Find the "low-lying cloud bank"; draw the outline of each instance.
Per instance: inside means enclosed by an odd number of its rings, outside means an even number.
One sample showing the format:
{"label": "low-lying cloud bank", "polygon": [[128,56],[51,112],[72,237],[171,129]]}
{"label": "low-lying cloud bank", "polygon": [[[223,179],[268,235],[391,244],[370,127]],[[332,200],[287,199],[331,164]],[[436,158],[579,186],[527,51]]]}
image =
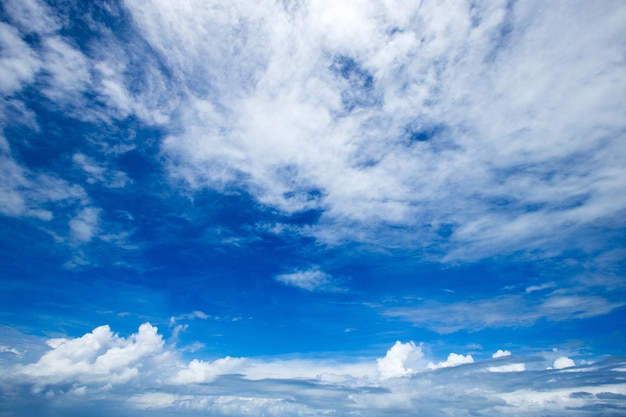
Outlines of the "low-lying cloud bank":
{"label": "low-lying cloud bank", "polygon": [[594,363],[579,361],[558,354],[532,357],[519,357],[498,349],[491,358],[476,360],[469,354],[451,353],[444,362],[427,359],[422,344],[397,342],[380,358],[354,360],[267,358],[220,358],[212,360],[183,358],[183,349],[167,343],[156,327],[146,322],[132,335],[123,338],[104,325],[78,338],[47,340],[49,350],[36,361],[27,361],[17,348],[5,346],[0,355],[10,355],[10,360],[3,358],[0,382],[0,414],[10,416],[26,416],[46,410],[47,415],[70,416],[88,412],[92,415],[157,416],[176,415],[249,416],[324,416],[443,415],[586,415],[593,413],[616,415],[626,413],[626,358],[604,358]]}

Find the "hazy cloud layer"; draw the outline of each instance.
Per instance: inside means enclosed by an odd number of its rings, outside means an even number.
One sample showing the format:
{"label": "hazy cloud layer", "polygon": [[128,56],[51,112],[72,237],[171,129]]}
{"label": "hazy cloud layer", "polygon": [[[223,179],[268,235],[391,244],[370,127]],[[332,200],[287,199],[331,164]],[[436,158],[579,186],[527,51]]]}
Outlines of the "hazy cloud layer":
{"label": "hazy cloud layer", "polygon": [[[100,401],[109,409],[123,407],[125,415],[168,415],[172,413],[228,415],[273,416],[345,415],[382,416],[392,412],[397,415],[546,415],[572,415],[599,412],[605,415],[617,415],[624,411],[623,399],[626,394],[626,385],[623,381],[624,360],[614,359],[578,366],[568,357],[558,357],[551,368],[548,357],[516,357],[511,355],[474,361],[471,355],[450,353],[446,361],[428,365],[420,344],[396,342],[383,357],[345,363],[320,359],[299,360],[275,358],[220,358],[210,361],[196,359],[186,362],[175,345],[166,345],[155,327],[147,323],[140,326],[138,332],[124,338],[113,332],[108,326],[102,326],[78,338],[58,338],[47,341],[51,349],[33,363],[19,362],[5,368],[0,381],[4,391],[2,409],[10,415],[22,416],[28,410],[27,403],[42,404],[54,415],[65,411],[71,414],[79,409],[96,411]],[[18,395],[25,396],[15,403],[7,401]],[[2,353],[13,352],[12,348],[4,347]],[[523,360],[531,361],[527,371]]]}

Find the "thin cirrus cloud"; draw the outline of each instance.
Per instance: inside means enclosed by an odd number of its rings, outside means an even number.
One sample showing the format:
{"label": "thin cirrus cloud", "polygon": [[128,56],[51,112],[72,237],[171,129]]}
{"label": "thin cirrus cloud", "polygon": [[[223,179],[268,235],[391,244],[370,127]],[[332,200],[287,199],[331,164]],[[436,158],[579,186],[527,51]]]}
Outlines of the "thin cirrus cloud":
{"label": "thin cirrus cloud", "polygon": [[[226,6],[192,4],[175,6],[154,0],[144,4],[127,4],[140,30],[190,92],[181,89],[178,94],[187,105],[175,121],[181,128],[163,141],[163,151],[169,162],[169,174],[193,187],[223,188],[238,183],[263,204],[288,212],[323,208],[321,222],[309,232],[325,243],[355,238],[346,235],[356,224],[363,230],[360,238],[371,241],[381,225],[396,224],[412,229],[425,222],[454,225],[450,258],[476,258],[498,251],[554,246],[568,247],[564,237],[594,221],[615,219],[625,202],[614,194],[621,186],[623,148],[617,138],[622,128],[618,113],[625,103],[618,92],[623,85],[620,65],[610,58],[619,52],[607,39],[620,33],[618,14],[603,23],[603,30],[572,44],[580,26],[588,26],[589,14],[581,8],[572,12],[558,30],[550,22],[562,13],[557,7],[526,2],[517,6],[514,14],[505,2],[468,8],[468,4],[426,5],[397,14],[392,3],[365,3],[357,9],[317,3],[285,10],[276,2],[250,7],[237,3]],[[435,237],[415,233],[403,237],[412,244]],[[198,69],[202,68],[210,93],[197,86]],[[238,39],[236,52],[220,47]],[[352,98],[353,90],[372,99]],[[229,25],[235,18],[242,23],[235,29]],[[608,74],[600,80],[593,78],[599,71]],[[200,23],[208,18],[216,24],[209,26]],[[608,2],[593,14],[608,10]],[[203,42],[209,37],[223,42]]]}
{"label": "thin cirrus cloud", "polygon": [[336,291],[339,289],[333,284],[333,280],[332,276],[322,271],[319,268],[315,267],[310,269],[298,270],[288,273],[280,274],[274,277],[276,281],[285,285],[299,288],[308,291]]}
{"label": "thin cirrus cloud", "polygon": [[[177,5],[156,1],[124,4],[140,35],[167,69],[167,76],[148,67],[140,72],[129,71],[134,60],[145,56],[144,48],[121,53],[113,38],[103,38],[103,47],[87,56],[50,28],[39,23],[63,21],[37,2],[8,2],[7,11],[23,29],[43,35],[42,49],[36,51],[19,39],[19,32],[3,23],[5,37],[18,58],[6,60],[2,67],[16,76],[7,78],[6,92],[17,91],[37,75],[45,96],[85,121],[113,120],[132,115],[154,126],[167,127],[161,150],[171,179],[194,190],[243,188],[261,204],[288,213],[321,209],[319,223],[297,231],[329,244],[355,240],[391,246],[448,247],[444,260],[480,259],[493,254],[523,251],[558,253],[578,246],[567,237],[597,223],[609,229],[619,226],[619,215],[626,202],[620,197],[623,173],[620,110],[623,106],[621,67],[612,57],[620,54],[612,39],[620,36],[620,8],[613,12],[609,1],[589,12],[579,7],[563,20],[558,6],[525,2],[512,9],[507,2],[471,7],[466,4],[408,6],[399,14],[394,2],[366,3],[357,8],[319,3],[285,7],[277,3],[216,5],[190,2]],[[577,37],[579,26],[595,28],[596,16],[606,16],[601,29]],[[120,173],[109,186],[124,186],[124,173]],[[402,226],[405,233],[386,231],[387,226]],[[86,102],[86,93],[95,94],[95,107]],[[83,168],[98,167],[77,161]],[[441,240],[442,227],[449,238]]]}
{"label": "thin cirrus cloud", "polygon": [[604,315],[625,305],[621,300],[610,301],[600,296],[588,295],[568,295],[552,294],[539,300],[526,298],[520,295],[497,296],[475,301],[462,301],[453,303],[425,302],[415,306],[392,307],[383,309],[382,314],[408,321],[417,326],[424,327],[442,334],[447,334],[462,330],[475,331],[486,328],[513,327],[521,327],[530,326],[540,319],[545,319],[558,322],[568,320],[586,318]]}

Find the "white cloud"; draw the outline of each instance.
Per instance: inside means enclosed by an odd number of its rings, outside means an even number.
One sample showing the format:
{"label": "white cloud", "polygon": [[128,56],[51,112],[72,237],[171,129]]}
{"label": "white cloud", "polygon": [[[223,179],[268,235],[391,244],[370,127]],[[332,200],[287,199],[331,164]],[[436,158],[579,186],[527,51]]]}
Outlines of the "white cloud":
{"label": "white cloud", "polygon": [[284,380],[297,379],[307,379],[329,383],[345,383],[360,378],[370,378],[375,379],[377,374],[377,367],[374,362],[352,361],[344,362],[334,359],[301,359],[279,358],[264,360],[259,360],[251,358],[246,361],[246,365],[242,372],[250,380],[280,379]]}
{"label": "white cloud", "polygon": [[517,372],[522,372],[526,370],[526,367],[524,363],[514,363],[510,364],[496,366],[493,366],[486,368],[488,372],[502,373]]}
{"label": "white cloud", "polygon": [[6,0],[3,4],[4,9],[10,17],[13,22],[19,26],[22,31],[26,33],[33,32],[44,34],[56,31],[61,27],[60,23],[52,14],[45,3],[35,0]]}
{"label": "white cloud", "polygon": [[9,95],[21,89],[24,84],[33,80],[41,64],[36,54],[22,39],[18,31],[11,26],[3,22],[0,22],[0,45],[1,49],[0,60],[0,92],[4,95]]}
{"label": "white cloud", "polygon": [[121,188],[127,185],[131,181],[124,172],[117,170],[113,170],[96,162],[91,158],[81,153],[77,153],[72,156],[73,162],[79,166],[88,176],[87,182],[90,183],[101,182],[105,187],[112,188]]}
{"label": "white cloud", "polygon": [[575,366],[575,362],[571,359],[565,356],[561,356],[554,360],[553,367],[555,369],[562,369],[566,368],[573,367]]}
{"label": "white cloud", "polygon": [[11,155],[11,151],[8,141],[0,134],[0,174],[4,180],[0,184],[0,213],[7,216],[16,217],[30,217],[49,222],[54,217],[51,208],[55,203],[66,202],[85,202],[87,199],[85,191],[79,186],[70,184],[63,180],[46,175],[34,173],[15,162]]}
{"label": "white cloud", "polygon": [[492,355],[492,358],[497,358],[510,356],[511,354],[511,352],[507,350],[503,350],[499,349]]}
{"label": "white cloud", "polygon": [[212,362],[206,362],[194,359],[190,362],[186,368],[179,371],[171,380],[172,384],[183,385],[191,383],[201,383],[212,382],[217,376],[236,372],[246,360],[243,358],[234,358],[227,356],[227,357],[216,360]]}
{"label": "white cloud", "polygon": [[177,321],[184,320],[184,319],[188,320],[192,320],[197,318],[200,319],[207,319],[211,317],[211,316],[202,311],[197,310],[187,314],[181,314],[177,316],[174,316],[170,317],[170,326],[174,325]]}
{"label": "white cloud", "polygon": [[[471,415],[477,413],[528,416],[550,415],[565,416],[577,410],[604,410],[596,407],[619,407],[626,392],[626,386],[620,377],[623,366],[621,361],[609,358],[590,365],[581,362],[580,372],[555,380],[553,370],[541,369],[536,357],[533,372],[523,372],[526,366],[503,357],[473,362],[471,355],[450,354],[447,360],[427,370],[422,344],[396,342],[382,358],[320,358],[296,359],[283,357],[245,358],[226,357],[210,361],[196,359],[183,363],[181,357],[190,353],[171,344],[166,345],[155,327],[147,323],[140,326],[138,332],[125,338],[113,333],[108,326],[102,326],[78,338],[59,338],[49,341],[51,349],[34,361],[23,356],[19,359],[27,362],[6,368],[0,378],[5,394],[24,399],[6,406],[17,414],[27,409],[29,403],[39,404],[53,411],[67,411],[71,407],[84,412],[99,409],[105,403],[114,408],[122,407],[134,416],[133,410],[149,411],[154,416],[182,413],[194,417],[210,413],[214,415],[365,415],[376,417],[389,415],[410,416],[417,412],[426,415]],[[553,364],[557,367],[559,359],[566,363],[571,359],[561,357]],[[474,363],[467,368],[456,365]]]}
{"label": "white cloud", "polygon": [[69,225],[73,238],[81,242],[89,242],[98,232],[99,215],[100,211],[98,208],[88,207],[81,210],[74,218],[69,221]]}
{"label": "white cloud", "polygon": [[550,283],[546,283],[539,285],[533,285],[526,288],[526,293],[529,293],[537,291],[541,291],[545,289],[549,289],[553,288],[557,286],[557,284],[553,282],[548,282]]}
{"label": "white cloud", "polygon": [[112,332],[109,326],[101,326],[79,338],[73,339],[54,339],[51,345],[53,349],[42,356],[37,362],[18,368],[17,372],[19,376],[29,378],[38,385],[42,386],[46,384],[61,384],[67,382],[74,382],[105,385],[124,383],[138,376],[141,365],[151,357],[162,352],[164,342],[156,327],[147,323],[140,326],[138,332],[125,339],[120,337]]}
{"label": "white cloud", "polygon": [[418,346],[412,341],[405,343],[396,340],[396,343],[389,349],[384,357],[377,359],[378,367],[378,372],[381,378],[385,379],[410,375],[416,372],[424,366],[422,362],[424,355],[421,346]]}
{"label": "white cloud", "polygon": [[[468,302],[464,301],[448,304],[425,301],[416,306],[389,308],[382,311],[383,316],[397,317],[443,334],[453,333],[462,329],[471,330],[477,330],[485,328],[524,326],[531,325],[541,318],[556,321],[585,318],[604,315],[626,304],[620,301],[611,301],[600,296],[571,294],[562,291],[548,294],[537,299],[519,295],[512,295],[500,296]],[[586,288],[578,287],[567,291],[582,293]],[[475,314],[478,310],[482,314]]]}
{"label": "white cloud", "polygon": [[311,268],[313,269],[301,270],[297,270],[293,272],[284,274],[280,274],[274,277],[277,281],[286,285],[297,287],[309,291],[326,291],[336,289],[332,285],[332,277],[318,268]]}
{"label": "white cloud", "polygon": [[11,353],[18,356],[21,356],[22,354],[20,351],[14,348],[9,347],[2,345],[0,345],[0,353]]}
{"label": "white cloud", "polygon": [[[460,2],[414,5],[364,1],[339,5],[327,2],[302,3],[299,7],[286,7],[274,2],[222,4],[190,1],[175,5],[163,0],[126,4],[146,40],[157,50],[180,86],[175,96],[186,104],[172,121],[177,127],[161,146],[172,177],[196,189],[244,186],[259,202],[288,213],[314,208],[324,212],[318,225],[303,231],[323,241],[364,240],[386,245],[403,244],[421,245],[438,240],[437,225],[453,225],[448,258],[479,258],[491,253],[540,248],[548,253],[575,243],[566,236],[601,219],[610,227],[626,205],[625,198],[616,198],[624,173],[622,140],[623,64],[611,57],[619,56],[625,9],[620,3],[598,7],[590,5],[568,6],[566,13],[555,5],[497,2],[481,5]],[[384,228],[390,224],[408,227],[409,233],[395,234]],[[583,153],[590,155],[583,164],[569,162]],[[592,28],[600,21],[603,29],[580,32],[579,27]]]}
{"label": "white cloud", "polygon": [[465,355],[453,353],[450,353],[446,361],[443,361],[436,364],[432,363],[429,363],[428,368],[431,369],[435,369],[451,367],[459,366],[460,365],[474,363],[474,359],[473,359],[472,355]]}
{"label": "white cloud", "polygon": [[81,51],[68,44],[65,40],[59,37],[49,37],[44,40],[44,52],[43,56],[45,72],[49,78],[47,85],[42,92],[51,100],[59,105],[69,104],[76,105],[81,104],[82,100],[81,94],[89,88],[91,81],[90,67],[89,60],[85,57]]}

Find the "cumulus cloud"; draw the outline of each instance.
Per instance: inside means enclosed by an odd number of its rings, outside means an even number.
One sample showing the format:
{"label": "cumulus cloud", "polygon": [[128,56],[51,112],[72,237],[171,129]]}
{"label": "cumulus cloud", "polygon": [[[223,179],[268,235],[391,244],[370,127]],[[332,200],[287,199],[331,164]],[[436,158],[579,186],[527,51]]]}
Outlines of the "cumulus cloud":
{"label": "cumulus cloud", "polygon": [[[285,416],[333,415],[382,416],[389,415],[410,416],[419,413],[430,415],[452,414],[457,415],[498,414],[526,416],[567,415],[575,410],[618,410],[626,391],[621,375],[624,368],[623,360],[609,358],[592,364],[580,364],[580,372],[561,373],[559,379],[554,378],[554,371],[537,368],[532,372],[524,372],[524,365],[504,357],[474,361],[471,355],[450,354],[447,360],[427,369],[422,344],[396,342],[381,359],[362,358],[348,362],[338,359],[241,358],[225,357],[210,361],[195,358],[188,362],[181,359],[189,353],[165,342],[155,327],[145,322],[135,334],[122,338],[105,325],[78,338],[58,338],[47,341],[51,349],[33,362],[20,356],[26,362],[6,368],[0,377],[4,392],[24,399],[8,404],[6,410],[18,412],[28,409],[28,404],[40,404],[47,409],[67,413],[71,410],[96,410],[100,407],[124,407],[129,416],[141,415],[147,410],[155,416],[183,413],[194,417],[210,413],[217,416],[268,415]],[[555,367],[570,365],[568,357],[560,357],[554,363]]]}
{"label": "cumulus cloud", "polygon": [[140,367],[151,357],[162,352],[164,343],[161,335],[157,334],[157,328],[147,323],[140,325],[138,332],[127,338],[123,338],[112,332],[109,326],[101,326],[79,338],[73,339],[55,339],[49,344],[53,349],[42,356],[37,362],[17,368],[17,375],[31,379],[38,385],[53,384],[59,384],[70,382],[98,384],[102,385],[124,383],[137,377]]}
{"label": "cumulus cloud", "polygon": [[472,355],[465,355],[453,353],[450,353],[446,361],[438,362],[440,363],[435,364],[431,362],[428,366],[429,369],[437,369],[442,368],[453,367],[465,364],[469,364],[474,362]]}
{"label": "cumulus cloud", "polygon": [[511,352],[507,350],[503,350],[499,349],[492,355],[492,358],[497,358],[510,356],[511,354]]}
{"label": "cumulus cloud", "polygon": [[423,366],[422,361],[424,355],[421,346],[416,345],[413,341],[405,343],[396,340],[396,343],[389,349],[384,357],[377,359],[378,367],[378,372],[381,378],[385,379],[410,375],[416,372]]}
{"label": "cumulus cloud", "polygon": [[575,366],[575,362],[571,359],[565,356],[561,356],[554,360],[553,367],[555,369],[563,369]]}
{"label": "cumulus cloud", "polygon": [[205,362],[194,359],[188,364],[186,368],[179,371],[170,381],[174,384],[183,385],[191,383],[197,383],[212,382],[217,376],[235,372],[239,368],[245,360],[244,358],[232,358],[227,356],[227,357],[219,359],[212,362]]}

